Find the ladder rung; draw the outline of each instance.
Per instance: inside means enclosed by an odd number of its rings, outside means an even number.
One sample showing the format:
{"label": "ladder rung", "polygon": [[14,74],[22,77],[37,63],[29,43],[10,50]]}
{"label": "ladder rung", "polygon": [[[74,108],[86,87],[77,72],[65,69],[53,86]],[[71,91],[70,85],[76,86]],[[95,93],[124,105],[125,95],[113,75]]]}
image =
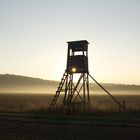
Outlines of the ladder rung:
{"label": "ladder rung", "polygon": [[57,88],[61,88],[63,86],[61,85]]}
{"label": "ladder rung", "polygon": [[60,88],[64,85],[61,85],[57,88]]}

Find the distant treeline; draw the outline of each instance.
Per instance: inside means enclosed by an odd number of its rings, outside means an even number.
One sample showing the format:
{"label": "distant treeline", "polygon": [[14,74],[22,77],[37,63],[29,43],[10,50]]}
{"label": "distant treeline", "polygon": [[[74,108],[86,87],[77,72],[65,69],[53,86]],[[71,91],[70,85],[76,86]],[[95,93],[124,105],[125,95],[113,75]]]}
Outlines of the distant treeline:
{"label": "distant treeline", "polygon": [[[0,74],[0,92],[4,90],[5,92],[6,90],[6,88],[9,92],[11,88],[12,90],[16,89],[19,89],[24,88],[24,89],[28,88],[29,89],[28,87],[30,87],[30,90],[33,89],[37,90],[38,87],[40,87],[40,90],[38,91],[41,91],[41,89],[45,91],[47,89],[51,89],[49,90],[53,89],[53,92],[57,87],[59,82],[57,81],[46,80],[37,78],[30,77],[17,75],[5,74]],[[111,90],[140,90],[140,85],[132,85],[116,84],[111,84],[101,83],[101,85],[103,85],[106,89]],[[90,83],[90,90],[100,90],[100,87],[94,83]]]}
{"label": "distant treeline", "polygon": [[47,80],[36,78],[24,76],[17,75],[5,74],[1,75],[3,74],[0,74],[0,86],[28,86],[32,85],[37,86],[41,86],[45,85],[43,86],[50,85],[55,85],[59,82],[55,81]]}
{"label": "distant treeline", "polygon": [[[132,85],[118,84],[113,84],[99,83],[102,85],[107,89],[112,90],[140,90],[140,85]],[[97,85],[93,83],[89,85],[91,86],[90,87],[91,89],[95,88],[97,90],[101,88]]]}

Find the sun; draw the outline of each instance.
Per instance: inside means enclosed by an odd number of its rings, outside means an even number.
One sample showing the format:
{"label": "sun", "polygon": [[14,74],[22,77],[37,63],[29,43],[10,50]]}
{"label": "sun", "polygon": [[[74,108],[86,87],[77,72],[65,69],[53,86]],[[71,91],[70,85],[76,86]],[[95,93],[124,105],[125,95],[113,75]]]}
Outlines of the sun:
{"label": "sun", "polygon": [[76,72],[76,68],[74,67],[71,69],[73,73]]}

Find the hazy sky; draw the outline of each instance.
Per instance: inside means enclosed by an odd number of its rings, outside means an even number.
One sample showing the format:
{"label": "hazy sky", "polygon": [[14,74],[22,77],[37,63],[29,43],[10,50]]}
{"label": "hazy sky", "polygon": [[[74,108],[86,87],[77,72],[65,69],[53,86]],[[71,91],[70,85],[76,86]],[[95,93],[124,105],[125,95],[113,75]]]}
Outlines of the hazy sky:
{"label": "hazy sky", "polygon": [[30,76],[54,80],[60,80],[66,66],[67,45],[66,41],[79,40],[89,40],[89,69],[91,74],[99,82],[111,83],[140,84],[140,0],[0,0],[0,73],[4,74],[5,73],[16,74]]}

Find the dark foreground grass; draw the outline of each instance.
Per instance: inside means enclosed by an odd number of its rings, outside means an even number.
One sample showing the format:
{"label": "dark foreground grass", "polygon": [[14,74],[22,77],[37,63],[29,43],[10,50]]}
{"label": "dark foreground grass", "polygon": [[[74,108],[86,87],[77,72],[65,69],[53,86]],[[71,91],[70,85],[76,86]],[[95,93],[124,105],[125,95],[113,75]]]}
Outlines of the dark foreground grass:
{"label": "dark foreground grass", "polygon": [[140,123],[139,112],[136,113],[135,116],[131,116],[132,112],[109,112],[111,113],[105,112],[94,112],[91,114],[78,113],[76,114],[67,114],[60,112],[51,113],[44,110],[45,111],[37,110],[39,111],[34,111],[18,113],[0,113],[0,140],[113,140],[126,140],[135,140],[140,139]]}
{"label": "dark foreground grass", "polygon": [[[115,109],[111,101],[107,98],[103,96],[96,96],[96,103],[93,108],[83,113],[81,110],[75,110],[71,112],[66,112],[58,109],[54,112],[50,112],[46,109],[50,103],[50,96],[46,95],[23,95],[25,94],[17,95],[5,94],[0,96],[0,140],[140,140],[140,112],[139,108],[140,108],[139,98],[140,96],[136,96],[132,98],[132,96],[125,96],[127,108],[124,110]],[[121,97],[122,99],[125,97]]]}

